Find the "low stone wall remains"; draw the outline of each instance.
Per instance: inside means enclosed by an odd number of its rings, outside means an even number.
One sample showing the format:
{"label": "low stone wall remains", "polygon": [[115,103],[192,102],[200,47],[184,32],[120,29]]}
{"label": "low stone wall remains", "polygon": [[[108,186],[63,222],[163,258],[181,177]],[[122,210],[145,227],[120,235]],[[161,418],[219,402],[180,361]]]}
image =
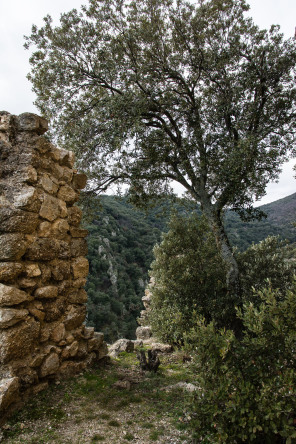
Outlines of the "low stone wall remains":
{"label": "low stone wall remains", "polygon": [[85,327],[87,293],[83,290],[88,272],[86,230],[80,228],[81,211],[75,204],[79,196],[79,190],[86,186],[86,177],[73,169],[74,153],[54,147],[43,135],[47,129],[47,121],[34,114],[26,113],[16,116],[0,111],[0,425],[8,413],[21,401],[47,387],[49,381],[80,372],[96,360],[102,359],[108,351],[102,333],[95,333],[93,328]]}

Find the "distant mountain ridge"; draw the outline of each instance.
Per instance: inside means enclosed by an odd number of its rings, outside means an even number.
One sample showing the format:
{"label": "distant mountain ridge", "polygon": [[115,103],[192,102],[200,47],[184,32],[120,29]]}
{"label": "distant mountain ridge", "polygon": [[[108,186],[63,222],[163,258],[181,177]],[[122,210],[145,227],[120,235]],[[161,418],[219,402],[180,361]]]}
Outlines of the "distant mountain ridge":
{"label": "distant mountain ridge", "polygon": [[244,222],[233,212],[227,212],[225,219],[225,226],[231,242],[234,245],[243,250],[247,248],[253,243],[257,243],[265,238],[269,235],[277,235],[292,242],[296,242],[296,229],[293,225],[296,221],[296,192],[291,195],[259,207],[267,216],[267,218],[260,221]]}

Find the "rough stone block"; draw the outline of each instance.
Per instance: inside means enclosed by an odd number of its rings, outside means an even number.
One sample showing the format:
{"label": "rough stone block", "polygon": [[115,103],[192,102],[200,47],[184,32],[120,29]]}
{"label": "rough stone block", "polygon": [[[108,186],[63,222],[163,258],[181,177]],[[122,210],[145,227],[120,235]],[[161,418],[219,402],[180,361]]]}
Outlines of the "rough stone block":
{"label": "rough stone block", "polygon": [[17,126],[19,131],[25,131],[34,132],[40,135],[45,133],[48,129],[48,124],[47,120],[35,114],[31,113],[21,113],[17,118]]}
{"label": "rough stone block", "polygon": [[5,285],[0,283],[0,305],[1,307],[6,306],[11,306],[19,304],[26,301],[31,301],[33,298],[27,293],[14,287],[8,286]]}
{"label": "rough stone block", "polygon": [[51,260],[58,256],[60,246],[59,242],[55,239],[47,238],[38,238],[35,242],[31,244],[27,250],[26,254],[26,258],[30,260],[36,261]]}
{"label": "rough stone block", "polygon": [[10,233],[15,232],[26,233],[26,234],[34,232],[38,224],[38,214],[31,212],[19,210],[11,208],[4,207],[0,209],[0,232],[8,232]]}
{"label": "rough stone block", "polygon": [[58,198],[61,200],[65,201],[66,203],[70,205],[77,201],[78,199],[78,195],[73,189],[73,188],[66,184],[66,185],[60,187],[58,194]]}
{"label": "rough stone block", "polygon": [[5,329],[10,327],[22,321],[27,317],[29,313],[28,310],[22,309],[4,308],[0,308],[0,329]]}
{"label": "rough stone block", "polygon": [[18,400],[19,390],[19,380],[16,376],[12,378],[8,378],[0,380],[0,412],[5,412],[10,405],[14,402]]}
{"label": "rough stone block", "polygon": [[75,173],[73,177],[73,186],[77,189],[84,189],[87,183],[87,178],[86,174],[79,174]]}
{"label": "rough stone block", "polygon": [[57,353],[51,353],[44,361],[41,366],[40,369],[40,377],[42,378],[46,376],[51,375],[57,372],[59,368],[60,363],[59,361],[59,357]]}
{"label": "rough stone block", "polygon": [[89,264],[88,260],[84,257],[77,257],[76,259],[72,260],[71,266],[74,279],[81,278],[83,278],[87,276],[89,271]]}
{"label": "rough stone block", "polygon": [[61,210],[60,205],[61,205],[60,200],[53,196],[46,194],[45,193],[43,200],[39,213],[41,217],[51,222],[58,218],[61,214]]}
{"label": "rough stone block", "polygon": [[9,261],[18,261],[25,253],[29,243],[25,238],[23,234],[17,233],[6,233],[0,235],[0,260]]}
{"label": "rough stone block", "polygon": [[78,239],[73,239],[71,242],[71,253],[72,257],[86,256],[88,251],[87,244],[86,240],[81,238],[76,238]]}
{"label": "rough stone block", "polygon": [[14,359],[22,358],[30,353],[32,353],[37,344],[40,328],[40,323],[35,320],[31,318],[27,320],[7,329],[0,331],[0,363],[4,364]]}
{"label": "rough stone block", "polygon": [[64,323],[67,330],[71,330],[76,328],[79,326],[84,322],[86,314],[86,307],[84,306],[77,306],[73,305],[68,309],[64,320]]}
{"label": "rough stone block", "polygon": [[58,294],[58,288],[54,286],[46,286],[37,289],[34,294],[37,299],[57,298]]}
{"label": "rough stone block", "polygon": [[16,279],[19,274],[24,270],[24,266],[22,263],[18,262],[0,262],[0,280],[3,281],[7,281]]}
{"label": "rough stone block", "polygon": [[76,206],[68,208],[68,220],[69,224],[70,224],[77,227],[80,223],[82,218],[82,210],[78,207],[74,207]]}

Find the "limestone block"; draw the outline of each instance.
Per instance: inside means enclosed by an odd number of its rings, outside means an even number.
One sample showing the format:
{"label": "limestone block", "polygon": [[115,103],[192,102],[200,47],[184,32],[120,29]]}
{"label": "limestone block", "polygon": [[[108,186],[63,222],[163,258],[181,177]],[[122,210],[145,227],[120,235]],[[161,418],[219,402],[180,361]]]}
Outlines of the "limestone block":
{"label": "limestone block", "polygon": [[34,132],[40,135],[45,133],[48,129],[48,124],[47,120],[35,114],[31,113],[21,113],[17,118],[17,126],[19,131],[27,131]]}
{"label": "limestone block", "polygon": [[65,326],[67,330],[71,330],[78,327],[79,326],[84,322],[86,314],[86,307],[84,306],[77,306],[73,305],[67,310],[64,322]]}
{"label": "limestone block", "polygon": [[75,239],[75,237],[71,242],[71,253],[72,257],[86,256],[88,252],[87,245],[87,243],[85,239],[79,238]]}
{"label": "limestone block", "polygon": [[89,272],[89,264],[88,260],[84,257],[80,256],[73,260],[72,261],[71,266],[74,279],[83,278],[87,276]]}
{"label": "limestone block", "polygon": [[10,306],[19,304],[26,301],[31,301],[33,298],[27,293],[14,287],[7,286],[3,284],[0,283],[0,305],[1,307],[6,306]]}
{"label": "limestone block", "polygon": [[80,290],[76,290],[69,293],[68,297],[68,301],[71,303],[78,304],[82,304],[87,302],[87,294],[85,290],[81,289]]}
{"label": "limestone block", "polygon": [[24,187],[19,191],[14,194],[13,204],[17,209],[21,209],[34,212],[38,212],[41,206],[36,189],[34,187],[30,186],[25,186],[27,187]]}
{"label": "limestone block", "polygon": [[44,221],[40,223],[38,231],[38,236],[41,237],[50,237],[51,235],[51,228],[52,224],[51,223],[47,221]]}
{"label": "limestone block", "polygon": [[52,332],[50,337],[54,341],[52,342],[58,343],[64,339],[65,337],[66,332],[64,324],[60,323],[61,324],[58,324]]}
{"label": "limestone block", "polygon": [[58,194],[58,198],[66,202],[66,203],[71,205],[72,204],[78,200],[78,195],[73,189],[73,188],[66,184],[66,185],[60,187]]}
{"label": "limestone block", "polygon": [[148,326],[144,326],[142,327],[138,327],[136,330],[136,335],[137,339],[141,339],[145,340],[150,338],[152,336],[152,332],[150,327]]}
{"label": "limestone block", "polygon": [[79,189],[84,189],[87,183],[87,178],[86,174],[79,174],[75,173],[73,177],[73,184],[74,188]]}
{"label": "limestone block", "polygon": [[40,330],[40,323],[35,320],[35,319],[31,318],[14,326],[0,331],[0,363],[5,364],[10,361],[14,359],[22,358],[30,353],[32,353],[37,344],[38,339]]}
{"label": "limestone block", "polygon": [[52,225],[51,232],[54,237],[58,239],[62,239],[65,238],[65,237],[68,232],[70,227],[69,226],[68,222],[64,219],[57,219]]}
{"label": "limestone block", "polygon": [[46,357],[40,368],[40,377],[44,377],[50,375],[51,375],[57,372],[59,368],[59,357],[57,353],[52,353],[48,356]]}
{"label": "limestone block", "polygon": [[8,378],[0,380],[0,412],[5,412],[10,405],[14,402],[18,400],[19,388],[19,381],[17,377],[12,377],[14,378]]}
{"label": "limestone block", "polygon": [[85,326],[83,331],[83,335],[85,339],[89,339],[93,337],[94,337],[94,327],[87,327]]}
{"label": "limestone block", "polygon": [[78,207],[75,206],[73,207],[68,208],[68,223],[74,226],[78,226],[79,225],[82,218],[82,210]]}
{"label": "limestone block", "polygon": [[79,345],[78,341],[73,341],[72,344],[64,348],[61,355],[62,359],[67,359],[76,356],[78,351]]}
{"label": "limestone block", "polygon": [[0,260],[9,261],[18,261],[25,253],[29,243],[25,238],[23,234],[17,233],[6,233],[0,235]]}
{"label": "limestone block", "polygon": [[39,238],[28,247],[26,254],[26,258],[30,260],[36,261],[43,260],[51,260],[58,256],[60,246],[59,242],[55,239],[47,238]]}
{"label": "limestone block", "polygon": [[61,210],[60,206],[61,204],[59,200],[53,196],[49,195],[50,194],[45,194],[43,200],[39,213],[41,217],[51,222],[58,218],[61,214]]}
{"label": "limestone block", "polygon": [[27,317],[29,313],[28,310],[22,309],[4,308],[0,308],[0,329],[5,329],[10,327],[22,321]]}
{"label": "limestone block", "polygon": [[[15,280],[20,273],[22,273],[24,266],[22,263],[16,262],[0,262],[0,280],[3,281]],[[0,295],[0,299],[1,301],[1,297]]]}
{"label": "limestone block", "polygon": [[60,260],[56,259],[56,260],[50,262],[51,271],[53,278],[57,281],[62,281],[66,280],[70,278],[70,263],[67,261]]}
{"label": "limestone block", "polygon": [[46,174],[44,174],[41,179],[40,182],[40,184],[44,190],[48,193],[52,195],[57,193],[59,187],[57,183],[56,183]]}
{"label": "limestone block", "polygon": [[52,298],[57,298],[58,294],[58,288],[54,286],[44,286],[46,287],[41,287],[36,290],[34,294],[37,299]]}
{"label": "limestone block", "polygon": [[29,278],[36,277],[40,276],[41,275],[41,271],[39,266],[37,265],[39,264],[28,264],[30,265],[26,265],[25,270],[26,273]]}
{"label": "limestone block", "polygon": [[0,210],[0,232],[11,232],[30,233],[34,232],[38,224],[38,214],[32,212],[20,210],[12,208],[2,207]]}
{"label": "limestone block", "polygon": [[81,372],[86,369],[86,363],[84,362],[66,361],[62,363],[59,370],[59,374],[64,377],[69,377]]}

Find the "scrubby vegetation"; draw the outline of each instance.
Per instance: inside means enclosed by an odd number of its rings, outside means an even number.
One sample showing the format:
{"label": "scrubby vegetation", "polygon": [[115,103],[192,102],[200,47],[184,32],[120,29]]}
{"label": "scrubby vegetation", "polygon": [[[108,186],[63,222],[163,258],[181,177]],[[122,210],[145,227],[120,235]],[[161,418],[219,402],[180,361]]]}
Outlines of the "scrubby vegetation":
{"label": "scrubby vegetation", "polygon": [[257,245],[253,245],[243,253],[236,252],[240,267],[241,283],[241,292],[236,295],[236,300],[231,299],[224,284],[225,272],[212,236],[204,220],[195,215],[186,219],[179,217],[172,221],[169,232],[163,236],[162,242],[154,249],[155,257],[151,273],[156,283],[151,286],[152,298],[152,308],[150,312],[150,320],[154,330],[161,339],[185,345],[194,358],[195,382],[201,390],[192,398],[192,429],[195,437],[208,444],[259,443],[274,444],[283,442],[290,443],[296,438],[295,425],[296,399],[295,395],[296,377],[296,295],[295,262],[287,258],[287,247],[276,237],[268,237]]}
{"label": "scrubby vegetation", "polygon": [[[100,209],[96,209],[87,225],[89,232],[88,240],[89,250],[90,272],[87,285],[88,299],[88,324],[105,333],[107,340],[111,342],[121,337],[134,338],[136,326],[136,320],[142,308],[142,303],[141,299],[144,293],[144,287],[149,279],[148,271],[153,260],[153,246],[161,240],[161,232],[168,232],[171,208],[184,218],[191,214],[193,210],[200,215],[199,208],[181,199],[175,202],[165,201],[153,208],[146,211],[137,210],[124,198],[118,198],[114,196],[102,196]],[[262,207],[269,217],[261,221],[243,222],[232,212],[226,213],[225,218],[227,228],[232,244],[242,252],[254,242],[255,244],[264,239],[268,236],[281,233],[280,240],[288,239],[292,242],[296,240],[296,231],[292,224],[293,219],[296,209],[296,194]],[[197,258],[203,256],[209,258],[210,254],[205,248],[197,257],[193,251],[191,257],[198,268],[195,272],[191,270],[192,277],[196,276],[196,280],[192,286],[192,293],[199,282],[198,272],[207,273],[197,264]],[[256,276],[260,276],[263,269],[261,265],[250,277],[251,286],[255,283]],[[293,246],[284,248],[286,257],[294,258]],[[251,263],[251,248],[244,260]],[[208,291],[216,285],[211,282]],[[216,317],[223,315],[217,309]],[[189,233],[186,242],[191,243]],[[274,253],[270,249],[269,258]],[[223,284],[218,284],[221,292]],[[220,303],[220,310],[224,310]],[[196,227],[192,231],[200,229]]]}

